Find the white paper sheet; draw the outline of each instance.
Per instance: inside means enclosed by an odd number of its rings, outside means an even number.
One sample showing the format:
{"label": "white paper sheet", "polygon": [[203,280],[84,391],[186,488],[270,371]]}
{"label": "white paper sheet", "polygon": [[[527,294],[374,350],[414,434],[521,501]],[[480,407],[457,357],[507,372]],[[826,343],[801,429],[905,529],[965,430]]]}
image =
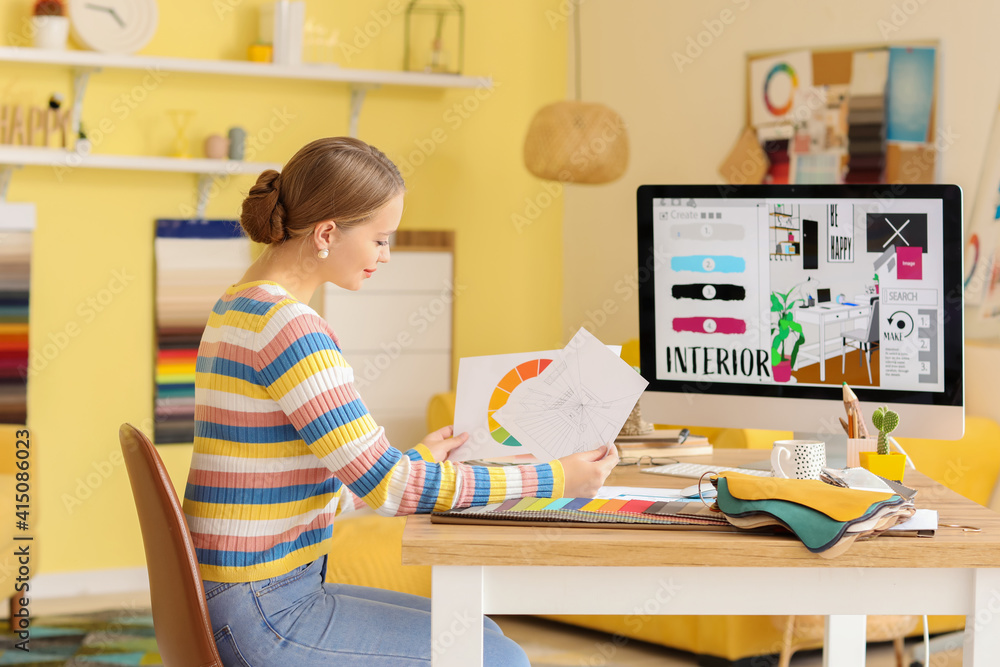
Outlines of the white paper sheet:
{"label": "white paper sheet", "polygon": [[774,123],[787,122],[791,123],[794,119],[796,89],[812,86],[812,54],[808,51],[798,51],[771,58],[761,58],[753,60],[750,65],[751,102],[751,124],[755,127]]}
{"label": "white paper sheet", "polygon": [[[507,377],[509,384],[520,383],[523,379],[517,370],[520,365],[541,360],[554,360],[560,358],[562,350],[544,351],[460,358],[456,395],[454,434],[467,432],[471,435],[465,444],[451,453],[448,460],[461,461],[472,459],[494,459],[531,453],[545,462],[552,458],[545,452],[524,445],[503,444],[492,433],[498,425],[494,422],[491,429],[490,417],[493,411],[499,407],[507,392],[498,389]],[[616,357],[620,355],[621,346],[606,346]]]}
{"label": "white paper sheet", "polygon": [[590,450],[613,442],[648,383],[641,375],[609,350],[586,329],[581,328],[562,352],[561,357],[550,364],[536,377],[525,380],[513,390],[505,405],[493,413],[493,418],[530,451],[544,451],[552,458],[560,458],[573,453]]}
{"label": "white paper sheet", "polygon": [[675,500],[685,497],[682,490],[652,487],[605,486],[602,486],[594,497],[600,499],[632,499],[653,500],[657,501],[666,500]]}
{"label": "white paper sheet", "polygon": [[857,96],[884,95],[888,77],[889,55],[889,49],[878,49],[866,51],[854,51],[852,58],[852,66],[851,79],[849,91],[851,96]]}
{"label": "white paper sheet", "polygon": [[917,509],[915,514],[908,520],[892,527],[888,530],[936,530],[938,527],[938,511],[926,509]]}

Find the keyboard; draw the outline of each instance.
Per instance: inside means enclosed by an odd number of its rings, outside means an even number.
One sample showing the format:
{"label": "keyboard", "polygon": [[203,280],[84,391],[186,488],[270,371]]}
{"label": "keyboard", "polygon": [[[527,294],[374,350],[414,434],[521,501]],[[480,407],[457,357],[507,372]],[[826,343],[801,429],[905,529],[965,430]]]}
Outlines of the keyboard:
{"label": "keyboard", "polygon": [[762,477],[771,477],[771,471],[764,470],[704,464],[680,462],[646,468],[641,468],[641,472],[645,473],[665,475],[699,479],[707,472],[725,472],[729,471]]}

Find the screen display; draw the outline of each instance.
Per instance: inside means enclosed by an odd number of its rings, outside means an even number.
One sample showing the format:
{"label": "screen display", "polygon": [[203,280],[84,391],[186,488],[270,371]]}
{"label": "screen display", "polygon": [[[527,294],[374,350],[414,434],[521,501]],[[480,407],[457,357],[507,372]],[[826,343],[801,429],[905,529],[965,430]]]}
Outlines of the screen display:
{"label": "screen display", "polygon": [[[794,394],[822,396],[806,388],[849,385],[894,393],[946,391],[946,366],[955,364],[955,355],[946,356],[946,323],[950,323],[953,346],[957,324],[960,349],[961,289],[961,227],[959,206],[938,195],[880,197],[864,189],[838,190],[836,186],[735,188],[724,197],[712,186],[642,186],[640,196],[640,263],[652,268],[641,299],[643,373],[653,382],[711,386],[728,384],[792,388]],[[959,248],[959,257],[945,250],[949,244]],[[955,186],[919,186],[940,189]]]}

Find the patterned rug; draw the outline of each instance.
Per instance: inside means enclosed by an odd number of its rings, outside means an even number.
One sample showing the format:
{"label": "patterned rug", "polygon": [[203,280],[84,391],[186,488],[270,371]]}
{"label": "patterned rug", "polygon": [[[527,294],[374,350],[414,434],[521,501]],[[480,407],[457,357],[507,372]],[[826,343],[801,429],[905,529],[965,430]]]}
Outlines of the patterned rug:
{"label": "patterned rug", "polygon": [[118,667],[124,665],[162,665],[155,639],[150,610],[128,610],[124,612],[120,610],[86,614],[31,618],[28,652],[15,647],[22,639],[10,631],[8,623],[0,620],[0,665],[21,665],[25,667]]}

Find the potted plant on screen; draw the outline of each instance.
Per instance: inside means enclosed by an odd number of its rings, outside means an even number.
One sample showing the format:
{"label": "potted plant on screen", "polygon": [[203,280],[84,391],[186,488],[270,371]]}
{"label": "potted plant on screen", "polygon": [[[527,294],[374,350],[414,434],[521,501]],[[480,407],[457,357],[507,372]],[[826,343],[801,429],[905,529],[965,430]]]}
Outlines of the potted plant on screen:
{"label": "potted plant on screen", "polygon": [[[789,382],[791,378],[791,371],[795,364],[800,347],[805,341],[802,325],[794,320],[793,307],[798,303],[804,303],[802,299],[792,299],[791,294],[796,290],[797,286],[784,293],[776,292],[771,292],[771,307],[770,312],[778,314],[777,322],[771,326],[772,343],[771,354],[772,376],[776,382]],[[792,341],[790,354],[786,356],[786,345]]]}
{"label": "potted plant on screen", "polygon": [[860,452],[859,456],[862,467],[881,477],[895,481],[901,481],[904,473],[906,457],[903,453],[889,452],[889,434],[898,427],[900,419],[898,414],[885,406],[876,409],[872,415],[872,423],[879,430],[877,452]]}
{"label": "potted plant on screen", "polygon": [[35,0],[31,22],[34,33],[34,46],[38,48],[56,50],[66,50],[67,42],[70,27],[63,0]]}

